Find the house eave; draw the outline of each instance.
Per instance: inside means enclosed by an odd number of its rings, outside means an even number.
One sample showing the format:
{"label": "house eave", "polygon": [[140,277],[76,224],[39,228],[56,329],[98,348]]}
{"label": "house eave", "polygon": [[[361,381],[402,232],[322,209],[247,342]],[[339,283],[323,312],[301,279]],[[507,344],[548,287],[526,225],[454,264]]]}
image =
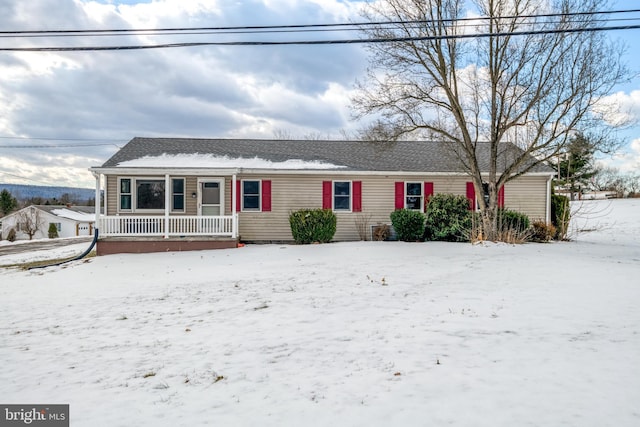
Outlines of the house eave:
{"label": "house eave", "polygon": [[[342,169],[279,169],[247,168],[186,168],[164,167],[93,167],[88,170],[97,173],[107,175],[131,176],[154,175],[207,176],[255,175],[319,175],[350,176],[354,175],[363,176],[423,176],[427,175],[434,176],[469,176],[464,172],[402,171],[366,170]],[[524,174],[527,176],[537,176],[544,177],[553,176],[556,172],[531,172]],[[489,173],[481,173],[485,176]]]}

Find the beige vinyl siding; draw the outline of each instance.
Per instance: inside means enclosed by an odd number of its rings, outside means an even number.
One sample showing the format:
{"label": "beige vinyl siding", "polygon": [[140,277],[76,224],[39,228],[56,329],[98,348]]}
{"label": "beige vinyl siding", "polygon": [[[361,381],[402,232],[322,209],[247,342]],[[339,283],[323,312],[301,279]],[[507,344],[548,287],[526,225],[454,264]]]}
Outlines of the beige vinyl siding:
{"label": "beige vinyl siding", "polygon": [[263,175],[254,177],[244,176],[237,179],[267,179],[272,181],[272,212],[240,212],[239,230],[241,239],[253,241],[271,241],[292,240],[288,217],[292,210],[322,208],[322,181],[362,181],[362,212],[336,212],[337,220],[337,230],[333,240],[359,240],[355,220],[370,216],[368,228],[379,223],[390,224],[390,214],[395,208],[395,181],[422,182],[434,182],[434,192],[446,192],[464,195],[466,191],[466,177],[400,176],[370,176],[346,175],[335,179],[331,176],[289,175]]}
{"label": "beige vinyl siding", "polygon": [[[107,215],[115,215],[119,214],[126,215],[155,215],[159,213],[134,212],[119,212],[119,197],[118,176],[111,175],[106,177],[107,209]],[[171,175],[170,179],[185,179],[185,185],[184,191],[185,211],[171,212],[171,215],[197,215],[197,198],[193,198],[192,194],[197,192],[198,184],[197,186],[198,177],[177,175]],[[129,175],[121,177],[135,179],[142,177],[147,178],[160,179],[164,180],[164,175],[159,176],[153,175],[142,175],[138,176]]]}
{"label": "beige vinyl siding", "polygon": [[288,219],[290,211],[307,208],[322,208],[322,178],[308,175],[239,175],[237,180],[250,179],[271,180],[272,185],[271,192],[271,200],[272,206],[270,212],[239,212],[239,233],[241,240],[260,241],[288,241],[293,240]]}
{"label": "beige vinyl siding", "polygon": [[505,207],[525,214],[529,217],[531,221],[546,219],[547,193],[547,185],[548,177],[521,177],[509,182],[505,186]]}
{"label": "beige vinyl siding", "polygon": [[[395,182],[433,182],[434,193],[448,193],[466,196],[466,183],[471,180],[465,176],[419,176],[359,175],[355,174],[335,177],[328,172],[326,176],[305,174],[267,174],[261,175],[245,174],[236,176],[238,181],[244,179],[271,180],[271,212],[239,212],[239,235],[242,240],[251,241],[292,241],[288,217],[291,211],[306,208],[313,209],[322,207],[322,181],[362,181],[362,212],[337,212],[337,230],[334,240],[359,240],[355,222],[359,218],[369,217],[369,227],[378,223],[390,224],[389,214],[395,209]],[[533,220],[546,218],[546,205],[547,177],[541,177],[521,177],[506,184],[505,191],[505,207],[527,214]],[[214,176],[206,177],[171,175],[171,178],[185,178],[185,212],[172,212],[171,215],[198,215],[198,199],[191,196],[198,193],[198,181],[209,179],[224,179],[224,215],[230,215],[232,211],[232,177]],[[106,176],[107,202],[107,215],[118,215],[118,205],[119,193],[117,176]],[[145,213],[123,213],[121,215],[148,215]],[[136,176],[125,176],[130,179]]]}
{"label": "beige vinyl siding", "polygon": [[118,176],[106,176],[106,190],[107,204],[106,215],[116,215],[118,212],[118,200],[119,196],[118,181]]}
{"label": "beige vinyl siding", "polygon": [[[241,239],[252,241],[279,241],[292,239],[288,218],[290,211],[307,208],[312,209],[322,207],[322,182],[334,180],[332,176],[286,175],[263,175],[259,176],[246,176],[237,178],[272,180],[272,212],[241,212],[239,228]],[[434,182],[434,193],[448,193],[466,196],[466,184],[470,178],[463,176],[450,177],[442,176],[366,176],[350,175],[338,177],[338,181],[362,181],[362,212],[336,212],[337,220],[337,230],[333,240],[339,241],[359,239],[355,222],[359,218],[369,217],[369,227],[378,223],[390,224],[390,214],[395,208],[395,182]],[[508,183],[505,187],[505,207],[527,214],[533,219],[545,218],[546,206],[546,177],[524,177]]]}

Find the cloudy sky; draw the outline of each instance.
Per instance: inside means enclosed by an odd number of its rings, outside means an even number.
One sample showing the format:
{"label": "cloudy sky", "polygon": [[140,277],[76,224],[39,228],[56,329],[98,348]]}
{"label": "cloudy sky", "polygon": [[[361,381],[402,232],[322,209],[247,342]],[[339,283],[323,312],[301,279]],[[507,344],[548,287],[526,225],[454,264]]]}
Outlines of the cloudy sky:
{"label": "cloudy sky", "polygon": [[[38,52],[0,52],[0,182],[42,185],[94,186],[94,180],[86,168],[101,164],[133,136],[234,137],[272,138],[282,134],[303,138],[309,135],[336,138],[361,126],[351,119],[349,98],[357,78],[362,77],[367,64],[367,55],[360,45],[330,46],[268,46],[202,47],[125,51],[48,53]],[[1,0],[0,5],[0,31],[80,29],[157,28],[341,23],[359,20],[359,0]],[[207,35],[177,36],[150,36],[51,38],[19,39],[0,36],[0,46],[7,47],[30,45],[44,46],[181,42],[203,40]],[[625,131],[627,146],[612,162],[624,169],[640,168],[640,125]],[[640,120],[640,79],[636,78],[612,96]],[[640,46],[632,41],[640,38],[640,30],[610,33],[630,41],[626,60],[633,69],[640,70]],[[637,0],[618,0],[614,7],[621,9],[638,8]]]}

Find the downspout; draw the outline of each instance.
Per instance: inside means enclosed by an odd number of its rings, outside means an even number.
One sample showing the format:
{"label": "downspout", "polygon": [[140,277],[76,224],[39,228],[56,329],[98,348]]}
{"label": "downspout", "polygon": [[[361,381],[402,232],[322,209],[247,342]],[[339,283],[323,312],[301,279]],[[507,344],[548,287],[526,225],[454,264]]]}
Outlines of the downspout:
{"label": "downspout", "polygon": [[550,175],[547,181],[546,190],[546,217],[545,222],[548,224],[552,223],[551,222],[551,185],[553,177],[554,176]]}

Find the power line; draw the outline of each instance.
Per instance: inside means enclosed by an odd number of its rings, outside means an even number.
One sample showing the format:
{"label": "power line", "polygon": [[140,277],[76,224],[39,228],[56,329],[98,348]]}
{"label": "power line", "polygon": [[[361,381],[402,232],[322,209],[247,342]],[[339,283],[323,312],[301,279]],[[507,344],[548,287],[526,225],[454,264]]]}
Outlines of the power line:
{"label": "power line", "polygon": [[220,42],[192,42],[137,45],[101,46],[49,47],[30,47],[10,48],[0,47],[0,51],[17,52],[62,52],[85,51],[106,51],[139,50],[193,47],[212,46],[267,46],[290,45],[329,45],[404,42],[438,40],[500,37],[530,35],[565,34],[640,29],[640,24],[616,26],[537,30],[489,33],[459,34],[431,36],[398,37],[359,39],[311,40],[277,41],[242,41]]}
{"label": "power line", "polygon": [[[240,27],[228,27],[222,30],[204,29],[192,29],[186,28],[182,30],[159,29],[155,30],[87,30],[91,33],[64,32],[60,33],[9,35],[0,33],[0,38],[51,38],[74,37],[94,37],[141,36],[175,36],[198,35],[228,35],[261,34],[320,33],[362,31],[364,24],[326,24],[330,25],[360,25],[360,27],[355,26],[351,28],[310,28],[301,28],[295,29],[276,27],[272,29],[256,30],[249,30],[235,29]],[[391,21],[387,22],[374,23],[379,28],[393,30],[397,24],[413,25],[422,24],[431,21],[408,21],[400,22]],[[640,17],[634,18],[613,18],[593,19],[588,22],[592,23],[631,22],[640,21]],[[519,26],[528,26],[552,24],[556,25],[557,21],[546,20],[548,21],[520,22]],[[462,28],[477,27],[478,23],[468,22],[455,27]],[[457,21],[477,21],[477,18],[466,18]],[[112,33],[112,31],[132,31],[129,33]]]}
{"label": "power line", "polygon": [[20,179],[31,181],[38,183],[44,184],[49,186],[53,186],[53,184],[43,181],[42,181],[27,177],[14,174],[7,172],[0,171],[0,175],[1,174],[9,176]]}
{"label": "power line", "polygon": [[503,20],[560,17],[567,18],[585,16],[638,13],[640,9],[627,9],[625,10],[578,12],[556,13],[525,15],[511,15],[495,17],[489,17],[485,16],[479,17],[433,20],[413,20],[403,21],[399,20],[391,21],[320,24],[265,25],[259,26],[228,26],[206,27],[180,27],[136,29],[96,29],[74,30],[34,30],[0,31],[0,35],[20,36],[25,35],[53,35],[58,34],[86,36],[88,35],[110,33],[127,35],[131,33],[145,35],[150,32],[158,32],[177,33],[185,31],[239,31],[250,30],[259,33],[265,30],[280,30],[287,29],[291,30],[315,28],[336,28],[336,31],[345,27],[352,27],[359,29],[371,26],[406,24],[421,24],[438,22],[442,23],[495,20]]}
{"label": "power line", "polygon": [[[394,29],[394,25],[412,26],[433,23],[450,23],[487,21],[536,19],[590,17],[598,15],[626,14],[640,12],[640,8],[626,10],[560,13],[532,15],[517,15],[494,17],[479,17],[441,20],[389,21],[327,24],[268,25],[264,26],[187,27],[148,29],[63,30],[38,30],[0,31],[0,37],[65,37],[80,36],[85,37],[127,35],[183,35],[206,34],[210,35],[260,33],[295,33],[319,31],[345,31],[361,30],[370,26],[383,27],[380,29]],[[27,47],[0,47],[0,51],[13,52],[56,52],[133,50],[207,46],[256,46],[301,45],[358,44],[475,38],[586,32],[640,29],[640,24],[629,24],[625,25],[581,27],[486,33],[457,34],[433,36],[316,40],[262,41],[210,41],[165,43],[134,45]],[[622,18],[592,19],[587,22],[592,25],[599,22],[639,21],[639,18]],[[545,21],[519,22],[519,25],[542,25]],[[581,22],[560,21],[554,23],[573,24]],[[463,24],[458,27],[468,26],[473,24]]]}

